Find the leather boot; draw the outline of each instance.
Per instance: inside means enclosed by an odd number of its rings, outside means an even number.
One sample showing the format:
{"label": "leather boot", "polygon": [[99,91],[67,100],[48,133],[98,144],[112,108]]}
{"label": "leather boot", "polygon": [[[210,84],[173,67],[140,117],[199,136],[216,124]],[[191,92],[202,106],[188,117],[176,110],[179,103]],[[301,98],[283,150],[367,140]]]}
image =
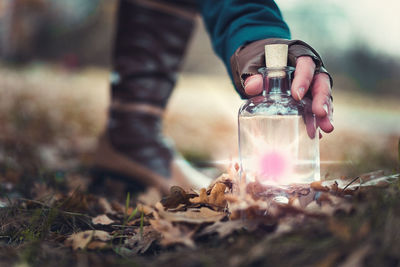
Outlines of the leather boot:
{"label": "leather boot", "polygon": [[167,144],[161,133],[163,112],[176,81],[176,76],[192,31],[194,6],[187,4],[193,1],[183,1],[185,10],[177,6],[165,5],[158,1],[125,1],[120,2],[118,17],[118,23],[113,56],[113,64],[114,70],[111,77],[111,105],[109,111],[109,119],[105,133],[100,137],[98,146],[95,156],[95,169],[97,174],[102,173],[109,176],[122,177],[137,187],[156,186],[165,193],[172,184],[187,187],[206,187],[211,180],[192,168]]}

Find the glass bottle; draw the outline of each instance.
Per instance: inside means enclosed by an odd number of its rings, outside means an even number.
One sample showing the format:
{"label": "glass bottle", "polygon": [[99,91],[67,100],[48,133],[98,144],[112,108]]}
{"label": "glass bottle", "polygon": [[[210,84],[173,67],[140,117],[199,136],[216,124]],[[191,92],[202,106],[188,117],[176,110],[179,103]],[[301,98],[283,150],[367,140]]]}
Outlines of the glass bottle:
{"label": "glass bottle", "polygon": [[320,180],[319,141],[319,130],[316,124],[316,119],[311,110],[311,100],[304,99],[300,101],[294,100],[291,95],[291,79],[295,69],[291,67],[263,68],[259,70],[263,77],[263,90],[262,95],[248,99],[241,107],[238,114],[239,134],[240,174],[242,179],[246,179],[246,183],[257,182],[263,185],[285,186],[293,184],[302,184]]}

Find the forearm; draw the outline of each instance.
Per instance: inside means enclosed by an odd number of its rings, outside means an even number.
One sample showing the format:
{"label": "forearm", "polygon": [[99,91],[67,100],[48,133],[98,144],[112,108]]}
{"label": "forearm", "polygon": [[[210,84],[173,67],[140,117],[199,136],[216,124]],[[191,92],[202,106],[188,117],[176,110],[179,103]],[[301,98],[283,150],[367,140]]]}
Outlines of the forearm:
{"label": "forearm", "polygon": [[224,1],[206,0],[198,0],[199,8],[202,15],[211,39],[214,49],[217,54],[224,62],[231,77],[230,58],[236,49],[242,45],[254,41],[274,37],[288,39],[290,38],[290,32],[288,27],[284,21],[280,12],[274,1],[270,0],[228,0]]}

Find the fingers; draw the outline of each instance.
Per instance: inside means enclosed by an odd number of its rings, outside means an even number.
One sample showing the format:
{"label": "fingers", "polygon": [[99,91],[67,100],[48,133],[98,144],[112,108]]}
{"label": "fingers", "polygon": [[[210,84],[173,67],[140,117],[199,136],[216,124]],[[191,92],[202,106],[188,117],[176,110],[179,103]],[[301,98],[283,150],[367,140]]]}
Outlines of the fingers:
{"label": "fingers", "polygon": [[[311,57],[304,56],[297,59],[295,75],[292,85],[291,92],[292,90],[292,96],[297,100],[301,100],[306,93],[312,82],[315,69],[315,64]],[[248,77],[244,82],[245,88],[245,93],[250,96],[259,95],[262,91],[263,87],[262,74],[257,74]]]}
{"label": "fingers", "polygon": [[[330,97],[331,93],[330,80],[328,75],[324,73],[321,73],[314,75],[315,69],[315,64],[312,58],[307,56],[297,58],[295,74],[291,89],[292,97],[296,100],[302,100],[312,84],[311,93],[313,98],[312,105],[312,111],[316,116],[317,120],[317,124],[324,132],[328,133],[334,130],[333,121],[333,105]],[[248,96],[252,96],[259,95],[263,89],[263,80],[261,74],[256,74],[248,77],[244,82],[245,92]]]}
{"label": "fingers", "polygon": [[328,117],[325,117],[321,118],[317,117],[317,124],[320,128],[322,130],[327,133],[333,132],[334,128],[332,124],[332,123]]}
{"label": "fingers", "polygon": [[314,83],[311,92],[313,97],[312,108],[313,113],[317,116],[317,123],[323,131],[327,133],[331,132],[334,128],[333,123],[333,104],[330,97],[331,95],[330,81],[328,75],[324,73],[320,73],[315,75],[314,79]]}
{"label": "fingers", "polygon": [[312,83],[315,69],[315,64],[312,58],[307,56],[302,56],[304,57],[299,57],[296,62],[296,68],[292,85],[291,92],[294,99],[299,101],[303,98],[311,84]]}
{"label": "fingers", "polygon": [[263,85],[262,76],[261,74],[258,74],[250,76],[245,80],[244,84],[245,86],[245,93],[250,96],[252,96],[257,95],[261,93],[263,89]]}

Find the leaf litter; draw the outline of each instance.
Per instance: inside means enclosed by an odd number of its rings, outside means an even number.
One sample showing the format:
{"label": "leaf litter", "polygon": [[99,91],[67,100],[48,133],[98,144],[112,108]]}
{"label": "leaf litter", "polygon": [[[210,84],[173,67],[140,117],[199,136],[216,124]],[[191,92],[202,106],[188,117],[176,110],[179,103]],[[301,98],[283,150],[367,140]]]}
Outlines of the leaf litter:
{"label": "leaf litter", "polygon": [[[366,205],[369,193],[378,190],[399,190],[399,174],[385,176],[381,171],[365,174],[353,179],[339,179],[331,181],[314,182],[307,185],[295,185],[284,187],[264,186],[256,182],[245,184],[239,180],[237,167],[233,166],[227,173],[220,176],[207,188],[187,191],[177,186],[171,187],[169,195],[162,197],[156,189],[150,188],[132,200],[128,194],[124,206],[120,201],[88,194],[75,190],[68,194],[55,193],[45,202],[26,199],[21,199],[12,205],[17,206],[22,216],[32,214],[27,211],[48,212],[56,211],[53,220],[46,223],[59,230],[46,237],[74,250],[103,250],[115,251],[122,255],[130,257],[140,254],[146,254],[173,248],[184,247],[194,249],[204,245],[205,240],[216,240],[223,243],[247,233],[261,236],[262,242],[272,242],[294,234],[300,229],[320,221],[325,226],[321,231],[346,244],[359,240],[367,240],[375,223],[368,220],[363,221],[359,227],[343,221],[341,216],[350,216],[358,212],[366,212]],[[372,241],[367,241],[364,246],[360,246],[351,253],[334,253],[323,262],[333,264],[345,258],[344,265],[352,263],[362,263],[373,251]],[[31,233],[18,231],[16,227],[12,228],[13,221],[2,216],[2,230],[14,243],[18,240],[33,240],[41,237],[40,230],[36,230]],[[251,254],[240,256],[238,255],[230,260],[232,266],[254,261],[261,257],[257,250],[266,251],[259,243]],[[41,190],[37,195],[39,199],[45,199],[45,188],[35,187]],[[37,223],[25,219],[19,227],[26,227]]]}

